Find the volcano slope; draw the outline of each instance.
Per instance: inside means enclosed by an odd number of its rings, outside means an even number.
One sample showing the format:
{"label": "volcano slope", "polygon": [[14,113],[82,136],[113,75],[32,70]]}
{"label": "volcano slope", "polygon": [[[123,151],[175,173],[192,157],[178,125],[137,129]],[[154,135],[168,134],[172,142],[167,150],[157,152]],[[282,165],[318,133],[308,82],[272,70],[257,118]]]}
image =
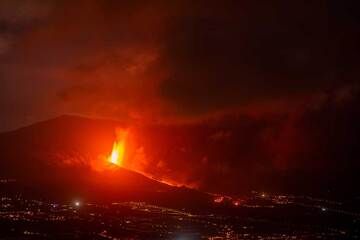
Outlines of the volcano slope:
{"label": "volcano slope", "polygon": [[101,154],[108,151],[114,139],[114,129],[123,123],[113,121],[89,119],[71,116],[63,116],[13,131],[0,134],[0,178],[14,181],[10,185],[0,186],[2,191],[10,191],[32,196],[64,201],[68,201],[75,198],[79,198],[88,201],[108,202],[121,201],[145,201],[175,207],[206,205],[211,203],[212,197],[205,193],[184,187],[171,186],[145,176],[139,173],[120,167],[110,167],[101,171],[97,171],[92,168],[91,162]]}

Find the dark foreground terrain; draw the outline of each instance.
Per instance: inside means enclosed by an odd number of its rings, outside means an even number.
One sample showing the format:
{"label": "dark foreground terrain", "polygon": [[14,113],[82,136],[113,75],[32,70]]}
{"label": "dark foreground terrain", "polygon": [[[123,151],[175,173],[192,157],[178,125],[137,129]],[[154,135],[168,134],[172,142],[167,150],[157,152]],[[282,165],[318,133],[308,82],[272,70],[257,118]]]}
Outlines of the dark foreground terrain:
{"label": "dark foreground terrain", "polygon": [[40,199],[32,199],[21,194],[2,192],[0,198],[0,239],[358,239],[360,235],[360,215],[355,201],[330,201],[302,196],[274,195],[254,192],[248,197],[241,199],[233,199],[215,195],[212,206],[189,210],[185,208],[180,209],[165,207],[152,203],[126,201],[128,202],[97,203],[87,202],[81,199],[73,199],[66,202],[59,202]]}
{"label": "dark foreground terrain", "polygon": [[[40,123],[14,131],[0,134],[0,239],[178,239],[321,239],[360,239],[360,200],[355,184],[359,178],[357,163],[346,165],[352,171],[347,171],[335,164],[336,169],[329,170],[326,164],[309,172],[297,168],[284,174],[256,161],[247,161],[250,165],[234,165],[237,177],[229,177],[222,174],[213,176],[199,191],[185,187],[172,186],[129,169],[119,167],[96,172],[91,166],[92,161],[98,156],[109,152],[115,138],[113,129],[120,124],[66,116]],[[197,152],[182,153],[168,149],[181,149],[180,146],[189,146],[197,151],[220,158],[227,157],[237,159],[241,157],[236,150],[240,144],[231,144],[237,140],[231,141],[220,146],[207,140],[218,126],[209,126],[205,129],[197,126],[190,126],[181,129],[156,127],[141,130],[142,139],[149,139],[146,149],[160,149],[153,157],[166,156],[174,162],[193,162],[193,157],[200,157]],[[243,197],[235,198],[210,194],[206,192],[220,192]],[[251,171],[252,165],[260,166],[271,174]],[[260,192],[251,192],[251,189],[265,189],[270,192],[294,194],[272,194]],[[242,126],[235,135],[243,136]],[[187,172],[179,168],[177,172]],[[194,168],[187,164],[186,169]],[[229,190],[237,188],[236,193]],[[184,136],[183,131],[191,134]],[[174,135],[183,137],[174,139]],[[312,196],[323,196],[316,199]],[[160,148],[158,143],[164,143]],[[230,131],[235,132],[236,127]]]}

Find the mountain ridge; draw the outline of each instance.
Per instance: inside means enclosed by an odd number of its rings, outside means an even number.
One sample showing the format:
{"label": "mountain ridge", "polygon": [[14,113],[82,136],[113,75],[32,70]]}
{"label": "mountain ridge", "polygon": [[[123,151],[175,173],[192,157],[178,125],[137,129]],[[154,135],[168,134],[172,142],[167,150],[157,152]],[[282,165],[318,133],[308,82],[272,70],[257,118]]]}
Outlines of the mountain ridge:
{"label": "mountain ridge", "polygon": [[[80,194],[82,198],[102,201],[123,200],[133,200],[164,201],[168,202],[176,196],[185,202],[196,199],[202,202],[209,202],[211,197],[205,193],[185,188],[172,186],[146,176],[142,174],[125,168],[112,166],[100,171],[94,170],[89,162],[101,153],[107,152],[115,139],[114,128],[120,125],[115,121],[100,120],[66,115],[30,125],[11,132],[0,133],[0,177],[16,179],[19,186],[47,196],[53,196],[57,198],[70,198]],[[59,162],[63,157],[69,164]],[[57,155],[53,159],[51,154]]]}

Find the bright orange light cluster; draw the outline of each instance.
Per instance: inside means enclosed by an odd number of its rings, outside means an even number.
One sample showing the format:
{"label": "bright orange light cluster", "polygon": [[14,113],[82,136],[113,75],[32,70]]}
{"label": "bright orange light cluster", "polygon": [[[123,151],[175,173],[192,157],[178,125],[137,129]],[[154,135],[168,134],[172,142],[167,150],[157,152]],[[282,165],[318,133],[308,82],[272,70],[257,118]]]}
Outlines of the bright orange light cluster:
{"label": "bright orange light cluster", "polygon": [[117,140],[114,142],[112,151],[110,155],[108,156],[107,161],[112,164],[119,166],[122,166],[125,154],[126,140],[128,132],[123,130],[119,131],[117,131]]}
{"label": "bright orange light cluster", "polygon": [[214,203],[222,203],[224,201],[224,197],[222,196],[216,196],[214,199]]}

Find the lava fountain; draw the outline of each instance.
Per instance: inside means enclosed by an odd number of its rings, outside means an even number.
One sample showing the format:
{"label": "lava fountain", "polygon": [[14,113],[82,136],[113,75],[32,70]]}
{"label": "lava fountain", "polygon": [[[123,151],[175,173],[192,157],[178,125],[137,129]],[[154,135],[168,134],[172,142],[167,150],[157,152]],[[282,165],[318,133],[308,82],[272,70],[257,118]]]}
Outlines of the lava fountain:
{"label": "lava fountain", "polygon": [[118,131],[117,132],[117,140],[114,142],[111,154],[108,156],[107,161],[112,164],[118,166],[122,166],[123,164],[125,153],[126,144],[126,140],[128,133],[128,132],[124,130],[120,130]]}

